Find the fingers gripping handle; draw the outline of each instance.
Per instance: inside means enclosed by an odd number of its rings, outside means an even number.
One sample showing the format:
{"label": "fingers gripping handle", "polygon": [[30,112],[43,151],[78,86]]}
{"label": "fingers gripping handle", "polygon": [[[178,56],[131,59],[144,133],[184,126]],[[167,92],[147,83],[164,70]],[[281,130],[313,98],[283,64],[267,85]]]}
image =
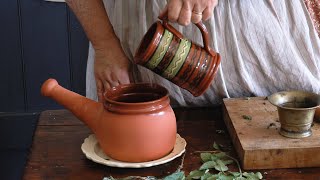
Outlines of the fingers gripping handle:
{"label": "fingers gripping handle", "polygon": [[[202,35],[204,48],[207,52],[208,53],[212,56],[216,56],[216,54],[210,47],[209,38],[209,34],[205,25],[204,25],[201,20],[200,22],[195,24],[198,28],[200,31]],[[183,35],[172,26],[168,23],[168,20],[167,13],[162,13],[158,18],[163,21],[162,22],[163,26],[171,32],[176,36],[180,38],[181,40],[183,37]]]}

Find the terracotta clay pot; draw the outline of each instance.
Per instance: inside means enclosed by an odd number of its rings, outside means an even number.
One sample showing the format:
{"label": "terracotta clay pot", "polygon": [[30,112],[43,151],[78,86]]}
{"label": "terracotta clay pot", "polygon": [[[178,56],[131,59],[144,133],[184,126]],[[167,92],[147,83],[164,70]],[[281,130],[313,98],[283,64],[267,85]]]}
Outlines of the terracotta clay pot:
{"label": "terracotta clay pot", "polygon": [[64,88],[59,85],[55,79],[48,79],[42,86],[41,91],[44,96],[48,96],[67,108],[78,118],[88,125],[94,133],[104,153],[110,157],[117,160],[129,162],[143,162],[158,159],[170,153],[174,146],[176,138],[176,119],[173,111],[170,105],[170,101],[168,95],[168,91],[162,86],[155,84],[136,84],[120,85],[108,91],[105,95],[105,103],[100,103],[96,102]]}
{"label": "terracotta clay pot", "polygon": [[205,25],[201,22],[195,25],[201,30],[204,47],[202,47],[185,39],[181,33],[180,33],[167,22],[167,17],[159,17],[163,22],[158,21],[152,25],[144,36],[135,54],[134,62],[147,68],[185,89],[195,96],[198,96],[204,93],[211,83],[218,69],[220,62],[220,55],[212,50],[209,46],[209,36]]}

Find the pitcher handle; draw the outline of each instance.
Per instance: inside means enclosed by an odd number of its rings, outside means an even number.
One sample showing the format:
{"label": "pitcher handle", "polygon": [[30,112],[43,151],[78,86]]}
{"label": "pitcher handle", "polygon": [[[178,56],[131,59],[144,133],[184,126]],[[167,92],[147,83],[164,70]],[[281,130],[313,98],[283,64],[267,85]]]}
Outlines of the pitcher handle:
{"label": "pitcher handle", "polygon": [[[204,25],[201,20],[200,22],[195,24],[198,28],[200,31],[202,35],[203,42],[204,48],[207,52],[208,53],[212,56],[216,56],[216,53],[210,48],[209,43],[209,34],[205,25]],[[183,35],[172,26],[169,24],[167,14],[163,14],[158,17],[162,22],[163,26],[171,32],[176,36],[180,38],[181,39],[183,39]]]}

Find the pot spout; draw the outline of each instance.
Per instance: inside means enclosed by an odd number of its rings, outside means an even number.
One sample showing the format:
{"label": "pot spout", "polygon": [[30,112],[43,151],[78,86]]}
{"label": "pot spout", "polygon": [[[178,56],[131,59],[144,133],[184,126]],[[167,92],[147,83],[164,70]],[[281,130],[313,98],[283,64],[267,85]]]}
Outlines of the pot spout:
{"label": "pot spout", "polygon": [[72,112],[75,116],[89,126],[90,129],[94,132],[96,132],[96,125],[98,121],[104,113],[104,109],[103,104],[92,100],[66,89],[59,85],[57,81],[54,79],[47,79],[43,84],[41,88],[41,94],[44,96],[49,97]]}

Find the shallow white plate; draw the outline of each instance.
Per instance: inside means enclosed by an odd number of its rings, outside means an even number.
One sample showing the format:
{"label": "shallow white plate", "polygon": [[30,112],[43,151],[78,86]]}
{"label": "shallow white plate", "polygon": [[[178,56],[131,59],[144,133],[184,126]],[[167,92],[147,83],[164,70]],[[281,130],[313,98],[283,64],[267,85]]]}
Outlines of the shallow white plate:
{"label": "shallow white plate", "polygon": [[105,155],[99,145],[99,144],[96,139],[94,134],[91,134],[90,136],[85,139],[83,144],[82,144],[81,148],[86,157],[94,162],[113,167],[128,168],[141,168],[154,166],[166,163],[180,156],[185,152],[186,142],[184,138],[182,138],[178,133],[176,137],[176,142],[174,148],[171,153],[170,153],[166,156],[160,159],[146,162],[136,163],[124,162],[112,159]]}

